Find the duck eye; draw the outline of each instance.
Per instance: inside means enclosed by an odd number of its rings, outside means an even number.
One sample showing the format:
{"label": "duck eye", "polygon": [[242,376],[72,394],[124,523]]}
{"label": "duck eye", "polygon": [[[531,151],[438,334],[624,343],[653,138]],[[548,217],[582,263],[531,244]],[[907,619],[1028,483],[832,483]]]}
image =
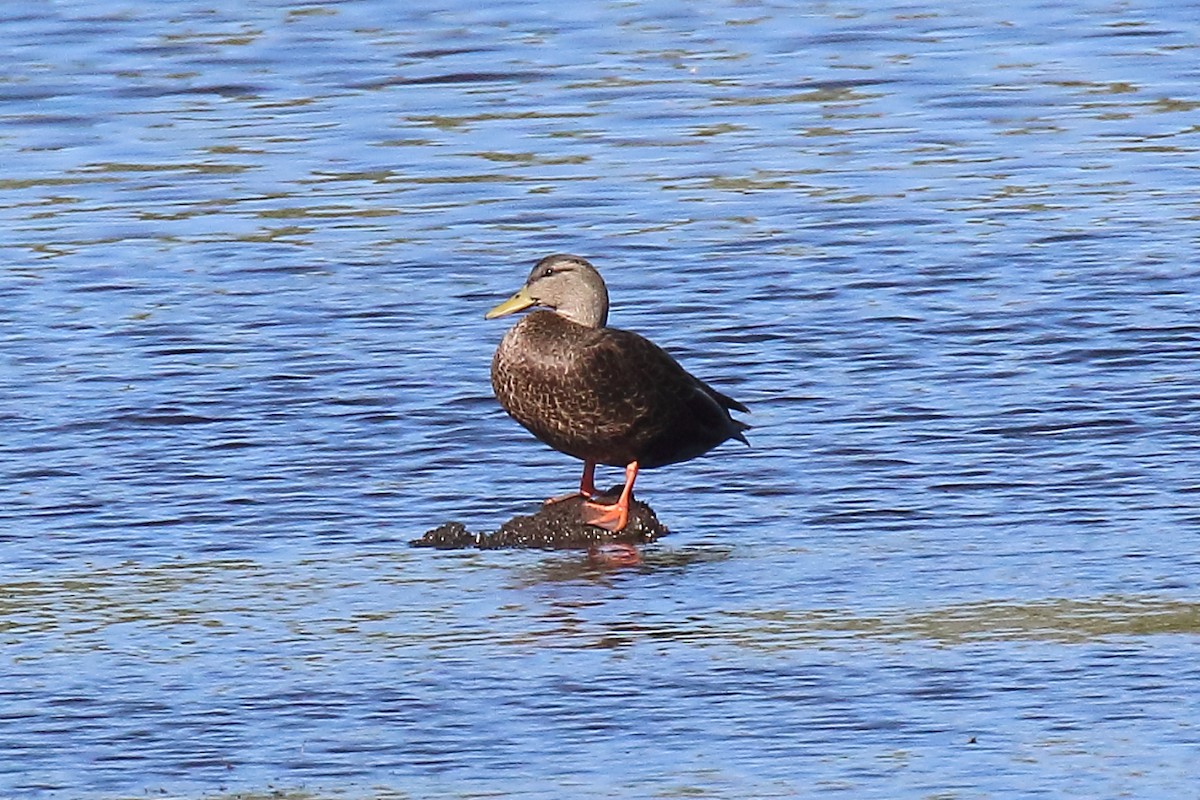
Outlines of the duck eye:
{"label": "duck eye", "polygon": [[551,276],[554,272],[553,268],[547,267],[542,271],[542,277],[547,277]]}

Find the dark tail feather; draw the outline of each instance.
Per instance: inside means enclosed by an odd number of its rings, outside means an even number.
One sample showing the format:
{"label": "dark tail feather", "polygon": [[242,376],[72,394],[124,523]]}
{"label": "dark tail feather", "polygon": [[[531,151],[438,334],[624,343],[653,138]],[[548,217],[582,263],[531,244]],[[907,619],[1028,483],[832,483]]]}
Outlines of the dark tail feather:
{"label": "dark tail feather", "polygon": [[736,419],[732,421],[736,427],[736,431],[732,438],[735,438],[748,446],[750,446],[748,439],[743,435],[743,431],[749,430],[753,427]]}
{"label": "dark tail feather", "polygon": [[721,405],[727,409],[734,410],[744,413],[751,413],[749,409],[744,405],[736,400],[706,385],[709,392]]}
{"label": "dark tail feather", "polygon": [[733,430],[729,438],[735,438],[750,447],[750,444],[742,432],[751,429],[750,425],[734,418],[729,413],[730,409],[745,413],[751,413],[746,406],[734,399],[714,389],[705,383],[698,381],[699,385],[707,395],[724,409],[724,416],[729,422]]}

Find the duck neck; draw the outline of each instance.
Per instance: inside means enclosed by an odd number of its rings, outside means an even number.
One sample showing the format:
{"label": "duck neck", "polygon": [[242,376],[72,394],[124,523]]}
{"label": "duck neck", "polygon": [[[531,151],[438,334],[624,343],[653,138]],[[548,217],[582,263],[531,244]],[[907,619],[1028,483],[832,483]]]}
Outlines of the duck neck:
{"label": "duck neck", "polygon": [[587,292],[574,293],[554,309],[557,313],[578,324],[592,328],[604,327],[607,321],[608,305],[608,297],[606,287],[597,274],[594,281],[590,282]]}
{"label": "duck neck", "polygon": [[607,319],[607,309],[594,307],[560,307],[555,309],[558,314],[578,324],[591,328],[605,327]]}

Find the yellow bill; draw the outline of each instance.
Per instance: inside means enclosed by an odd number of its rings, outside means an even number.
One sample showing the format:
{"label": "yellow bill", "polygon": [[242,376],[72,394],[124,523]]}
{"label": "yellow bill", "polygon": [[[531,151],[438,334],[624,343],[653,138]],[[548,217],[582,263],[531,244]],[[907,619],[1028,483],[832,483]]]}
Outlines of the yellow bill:
{"label": "yellow bill", "polygon": [[493,319],[523,310],[535,304],[536,300],[530,296],[524,287],[507,300],[501,303],[493,308],[485,314],[485,319]]}

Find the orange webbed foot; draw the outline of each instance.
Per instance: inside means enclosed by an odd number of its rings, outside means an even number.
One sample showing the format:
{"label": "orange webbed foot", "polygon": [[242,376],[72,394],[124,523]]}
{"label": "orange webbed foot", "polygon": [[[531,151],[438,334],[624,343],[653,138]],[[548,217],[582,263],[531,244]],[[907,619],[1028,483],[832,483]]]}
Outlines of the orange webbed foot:
{"label": "orange webbed foot", "polygon": [[[616,533],[624,529],[628,521],[630,502],[632,498],[633,487],[638,471],[638,464],[635,460],[626,466],[626,480],[617,502],[611,505],[596,503],[591,500],[586,500],[581,507],[581,517],[585,523],[599,527],[610,532]],[[581,491],[585,488],[581,486]]]}
{"label": "orange webbed foot", "polygon": [[625,527],[628,521],[628,501],[609,505],[595,503],[587,500],[581,507],[581,519],[586,523],[614,533],[619,532]]}

